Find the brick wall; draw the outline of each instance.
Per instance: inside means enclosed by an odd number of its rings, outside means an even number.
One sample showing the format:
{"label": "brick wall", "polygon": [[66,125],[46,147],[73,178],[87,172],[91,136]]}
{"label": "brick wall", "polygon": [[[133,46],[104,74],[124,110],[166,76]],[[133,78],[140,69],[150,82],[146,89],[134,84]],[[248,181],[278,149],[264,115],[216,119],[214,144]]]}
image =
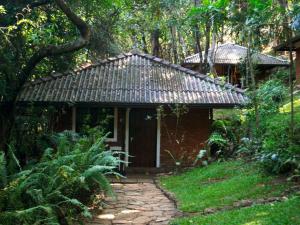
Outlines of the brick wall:
{"label": "brick wall", "polygon": [[296,68],[296,81],[297,85],[300,85],[300,49],[299,47],[296,51],[296,58],[295,62]]}
{"label": "brick wall", "polygon": [[161,122],[161,167],[174,167],[174,161],[170,155],[165,150],[169,150],[172,154],[175,159],[182,161],[182,166],[190,166],[194,160],[199,151],[203,146],[205,141],[208,139],[210,127],[209,113],[209,109],[189,109],[188,113],[184,114],[180,119],[178,123],[175,116],[171,116],[169,115],[163,118]]}

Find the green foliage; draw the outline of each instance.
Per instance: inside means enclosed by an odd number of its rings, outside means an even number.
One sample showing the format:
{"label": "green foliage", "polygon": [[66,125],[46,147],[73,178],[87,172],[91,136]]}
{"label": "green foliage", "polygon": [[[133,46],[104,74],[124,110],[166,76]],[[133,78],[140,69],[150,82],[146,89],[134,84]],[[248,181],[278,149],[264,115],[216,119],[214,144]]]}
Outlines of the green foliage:
{"label": "green foliage", "polygon": [[[54,1],[51,1],[38,7],[30,7],[34,0],[16,2],[5,0],[0,4],[0,53],[1,57],[0,72],[0,99],[8,101],[15,97],[18,91],[18,83],[20,79],[20,72],[28,62],[31,56],[44,46],[51,45],[56,45],[66,43],[78,38],[78,29],[68,19],[64,14],[56,5]],[[72,69],[77,65],[108,54],[113,54],[117,52],[118,48],[114,43],[115,25],[118,19],[120,9],[123,5],[123,1],[111,1],[78,0],[68,2],[72,10],[79,16],[86,20],[92,29],[92,41],[90,45],[79,51],[45,59],[38,64],[29,80],[31,80],[48,75],[52,72],[60,72]]]}
{"label": "green foliage", "polygon": [[[300,160],[300,149],[299,136],[295,131],[295,137],[291,139],[290,132],[290,112],[286,112],[280,108],[284,104],[287,97],[287,89],[283,81],[282,81],[277,78],[273,78],[261,84],[257,90],[259,121],[257,129],[254,125],[255,124],[254,105],[250,104],[250,107],[245,112],[245,121],[244,126],[249,128],[250,134],[244,134],[246,137],[242,139],[242,144],[240,145],[238,153],[247,154],[247,156],[257,160],[270,172],[275,173],[281,173],[292,172],[294,178],[299,176]],[[295,122],[295,130],[299,130],[300,122],[300,115],[296,107]],[[279,71],[272,76],[276,77],[281,77],[283,72]]]}
{"label": "green foliage", "polygon": [[287,96],[287,89],[281,80],[275,79],[271,79],[262,84],[257,92],[257,96],[259,100],[259,110],[261,114],[262,117],[266,114],[275,113],[279,111],[279,108],[282,103]]}
{"label": "green foliage", "polygon": [[[45,149],[52,146],[56,144],[57,139],[52,135],[53,125],[55,121],[61,112],[65,108],[58,110],[53,107],[37,107],[30,106],[26,107],[17,107],[18,114],[16,117],[15,125],[11,132],[11,139],[9,145],[9,154],[7,155],[7,159],[9,166],[8,170],[8,174],[12,174],[19,170],[17,165],[15,163],[13,158],[17,158],[19,161],[19,166],[22,167],[28,164],[34,163],[39,160],[43,153]],[[13,156],[11,152],[14,154]]]}
{"label": "green foliage", "polygon": [[[262,124],[264,123],[264,119],[273,114],[279,112],[279,109],[284,100],[287,96],[287,89],[282,81],[278,79],[271,79],[261,84],[260,85],[256,92],[256,100],[258,104],[258,108],[259,116],[261,119]],[[249,105],[248,106],[248,110],[246,113],[247,118],[248,116],[249,122],[255,120],[254,102],[255,100],[252,91],[249,91],[248,94],[249,99],[251,100]],[[263,132],[265,131],[263,130],[259,129]]]}
{"label": "green foliage", "polygon": [[3,5],[0,5],[0,14],[5,14],[6,12],[6,11]]}
{"label": "green foliage", "polygon": [[215,133],[217,132],[211,134],[208,140],[208,145],[213,146],[211,145],[215,145],[217,146],[221,149],[227,148],[226,147],[228,144],[227,140],[219,133]]}
{"label": "green foliage", "polygon": [[[2,225],[17,224],[74,224],[79,222],[82,217],[90,217],[91,215],[86,204],[91,202],[93,194],[101,191],[108,194],[113,194],[109,183],[105,177],[106,174],[119,174],[113,171],[119,165],[120,161],[115,155],[116,153],[105,150],[104,135],[96,136],[86,136],[80,137],[76,134],[67,130],[66,132],[55,134],[53,138],[56,139],[56,147],[46,149],[39,162],[14,175],[9,181],[5,188],[0,190],[0,220]],[[1,165],[4,163],[1,157]],[[4,169],[0,168],[2,172]]]}
{"label": "green foliage", "polygon": [[240,143],[240,127],[241,121],[239,120],[241,119],[236,116],[231,116],[231,118],[229,119],[218,119],[213,122],[212,127],[212,133],[207,141],[207,144],[210,150],[210,155],[215,156],[223,157],[227,158],[233,155],[234,151],[236,150]]}
{"label": "green foliage", "polygon": [[[286,113],[281,114],[275,115],[267,119],[266,117],[264,128],[265,132],[262,137],[262,145],[261,150],[256,154],[259,160],[265,167],[268,171],[276,173],[288,172],[290,171],[296,174],[300,175],[300,148],[299,135],[296,134],[293,141],[289,138],[289,122],[290,116]],[[300,131],[300,114],[297,114],[295,118],[296,126],[296,130]]]}
{"label": "green foliage", "polygon": [[279,80],[283,82],[284,84],[288,84],[289,78],[289,70],[285,69],[278,69],[278,70],[272,73],[271,76],[272,79]]}

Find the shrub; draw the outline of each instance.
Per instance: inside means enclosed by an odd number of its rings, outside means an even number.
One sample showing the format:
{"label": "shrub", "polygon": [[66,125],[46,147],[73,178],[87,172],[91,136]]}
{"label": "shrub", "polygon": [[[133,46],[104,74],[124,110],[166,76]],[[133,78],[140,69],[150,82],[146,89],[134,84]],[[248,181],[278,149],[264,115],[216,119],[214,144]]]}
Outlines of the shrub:
{"label": "shrub", "polygon": [[231,119],[225,120],[215,120],[212,125],[212,133],[209,138],[207,142],[208,147],[210,148],[210,152],[212,156],[221,156],[226,158],[232,156],[239,145],[240,141],[240,132],[241,122],[238,116],[232,116]]}
{"label": "shrub", "polygon": [[[291,140],[289,134],[290,130],[289,123],[290,115],[285,113],[281,113],[283,114],[278,114],[265,119],[265,132],[262,138],[262,149],[257,153],[257,157],[259,160],[268,171],[275,173],[280,173],[292,171],[296,174],[300,174],[298,170],[300,165],[300,148],[299,141],[295,136],[295,140]],[[300,113],[295,118],[296,126],[296,130],[300,128]]]}
{"label": "shrub", "polygon": [[284,82],[286,84],[288,84],[289,80],[289,70],[285,68],[284,69],[280,68],[281,69],[278,69],[274,72],[271,74],[271,78],[273,79],[277,79]]}
{"label": "shrub", "polygon": [[[246,117],[244,127],[250,130],[249,134],[245,134],[245,138],[242,139],[242,143],[239,148],[239,152],[258,160],[268,172],[279,173],[292,172],[294,177],[299,176],[300,160],[300,148],[299,137],[297,137],[297,130],[300,130],[300,115],[299,113],[295,115],[296,136],[292,139],[290,135],[290,113],[284,113],[280,108],[283,104],[287,96],[287,89],[282,81],[276,78],[267,81],[259,86],[257,92],[259,119],[259,123],[257,129],[252,125],[255,123],[254,106],[251,102],[246,113]],[[277,75],[281,75],[279,71]]]}
{"label": "shrub", "polygon": [[69,131],[57,134],[52,138],[56,140],[56,148],[47,148],[44,153],[40,161],[33,166],[15,174],[6,187],[0,190],[0,218],[1,224],[5,225],[16,224],[14,225],[49,224],[75,224],[79,222],[82,217],[90,217],[91,215],[86,205],[91,202],[93,195],[97,192],[101,191],[104,193],[112,194],[111,188],[109,183],[105,177],[106,174],[114,174],[119,175],[113,170],[119,165],[120,160],[114,156],[115,152],[107,151],[104,144],[105,136],[101,135],[94,140],[95,136],[78,137],[75,133]]}

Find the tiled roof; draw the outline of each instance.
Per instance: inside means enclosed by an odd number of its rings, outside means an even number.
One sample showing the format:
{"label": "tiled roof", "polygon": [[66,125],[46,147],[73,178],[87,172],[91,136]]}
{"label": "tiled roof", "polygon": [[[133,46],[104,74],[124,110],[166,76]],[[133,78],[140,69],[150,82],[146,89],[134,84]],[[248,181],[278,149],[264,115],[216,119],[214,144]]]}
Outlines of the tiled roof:
{"label": "tiled roof", "polygon": [[[215,63],[218,64],[237,64],[242,62],[247,56],[247,48],[236,44],[231,43],[227,43],[218,46],[215,53]],[[281,59],[276,57],[264,54],[258,52],[254,52],[252,56],[255,63],[261,65],[287,66],[289,65],[289,61]],[[200,61],[199,54],[195,54],[185,58],[184,62],[185,64],[194,63],[199,63]]]}
{"label": "tiled roof", "polygon": [[234,105],[245,104],[246,98],[241,89],[236,88],[229,84],[222,85],[219,80],[210,78],[206,76],[185,68],[178,65],[172,64],[164,60],[150,55],[138,53],[127,53],[101,62],[79,70],[62,74],[55,74],[26,84],[18,98],[18,102],[45,102],[60,103],[64,102],[79,103],[102,103],[125,104],[171,104],[175,103],[184,104],[207,105]]}

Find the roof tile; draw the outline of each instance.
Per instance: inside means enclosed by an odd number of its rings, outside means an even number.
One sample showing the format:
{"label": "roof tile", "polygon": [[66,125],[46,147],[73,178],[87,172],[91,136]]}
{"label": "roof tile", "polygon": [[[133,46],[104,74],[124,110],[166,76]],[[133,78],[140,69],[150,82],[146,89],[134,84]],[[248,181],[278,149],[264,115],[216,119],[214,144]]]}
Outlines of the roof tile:
{"label": "roof tile", "polygon": [[[217,64],[238,64],[242,62],[247,56],[247,48],[236,44],[230,43],[227,43],[220,45],[216,48],[215,53],[214,62]],[[280,59],[280,58],[265,54],[259,53],[260,52],[256,52],[252,54],[253,60],[254,61],[259,65],[265,65],[284,66],[288,66],[289,62],[286,60]],[[189,64],[200,63],[200,58],[198,53],[188,57],[184,59],[184,64]]]}
{"label": "roof tile", "polygon": [[124,103],[131,104],[171,104],[175,103],[200,105],[204,104],[223,105],[235,105],[244,104],[247,100],[241,89],[238,89],[229,84],[223,85],[217,80],[163,60],[146,54],[134,53],[127,53],[87,67],[76,71],[62,74],[52,75],[46,78],[33,82],[27,84],[18,97],[18,101],[23,102],[67,102],[84,103],[91,102],[120,104]]}

